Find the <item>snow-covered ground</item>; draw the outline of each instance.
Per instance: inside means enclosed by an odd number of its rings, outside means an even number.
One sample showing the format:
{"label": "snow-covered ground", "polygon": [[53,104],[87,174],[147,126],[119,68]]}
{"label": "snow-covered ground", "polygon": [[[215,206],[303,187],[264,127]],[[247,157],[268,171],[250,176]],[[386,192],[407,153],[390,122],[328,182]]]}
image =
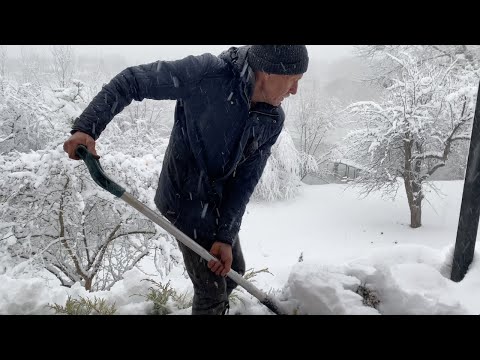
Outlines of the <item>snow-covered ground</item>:
{"label": "snow-covered ground", "polygon": [[[409,228],[410,216],[406,200],[401,188],[396,201],[382,200],[378,194],[359,200],[356,190],[342,185],[304,185],[299,196],[295,200],[272,203],[250,203],[243,221],[240,238],[248,269],[255,271],[269,269],[251,278],[255,285],[279,301],[288,312],[294,314],[480,314],[480,269],[477,252],[465,279],[459,283],[450,281],[450,267],[455,241],[463,187],[463,181],[435,183],[443,195],[428,193],[423,208],[423,227],[416,229]],[[12,279],[6,275],[0,275],[0,314],[40,314],[53,313],[45,304],[64,304],[68,295],[75,296],[101,297],[115,303],[118,314],[145,314],[152,310],[153,304],[138,294],[146,294],[151,284],[143,280],[146,274],[134,269],[110,291],[89,294],[79,286],[68,289],[59,287],[54,280],[49,281],[39,278]],[[231,306],[230,314],[271,314],[269,310],[239,286]],[[191,284],[178,266],[162,282],[168,282],[180,293],[192,294]],[[156,273],[152,263],[144,263],[142,269],[148,273]],[[189,314],[191,309],[175,310],[172,314]]]}

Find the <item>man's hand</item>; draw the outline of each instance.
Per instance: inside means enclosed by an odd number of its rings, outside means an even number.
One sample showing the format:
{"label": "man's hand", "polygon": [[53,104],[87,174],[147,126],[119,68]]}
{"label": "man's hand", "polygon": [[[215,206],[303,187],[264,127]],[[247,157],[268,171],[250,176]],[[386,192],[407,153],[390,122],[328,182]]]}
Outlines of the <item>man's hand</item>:
{"label": "man's hand", "polygon": [[231,245],[225,243],[219,242],[215,242],[212,246],[210,252],[215,257],[221,261],[217,261],[211,260],[208,263],[208,268],[217,275],[225,277],[228,272],[230,271],[232,263],[233,258],[232,253],[232,249]]}
{"label": "man's hand", "polygon": [[76,148],[80,145],[85,145],[87,148],[93,155],[97,159],[101,158],[97,154],[95,148],[95,140],[89,135],[80,131],[76,131],[64,144],[63,147],[64,151],[68,153],[70,159],[78,160],[80,159],[76,154]]}

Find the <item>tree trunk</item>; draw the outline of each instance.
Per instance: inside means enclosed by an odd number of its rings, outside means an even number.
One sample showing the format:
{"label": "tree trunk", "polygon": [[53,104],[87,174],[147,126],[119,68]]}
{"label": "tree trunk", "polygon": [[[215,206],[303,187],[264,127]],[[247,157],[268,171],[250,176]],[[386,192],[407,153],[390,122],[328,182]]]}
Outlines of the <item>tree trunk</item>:
{"label": "tree trunk", "polygon": [[408,177],[404,179],[405,181],[405,187],[409,206],[411,215],[411,220],[410,227],[415,228],[421,227],[422,223],[421,224],[422,207],[421,209],[422,201],[422,189],[421,185],[417,184],[412,181]]}
{"label": "tree trunk", "polygon": [[[421,207],[423,196],[422,185],[416,177],[420,169],[420,161],[416,160],[412,167],[412,148],[413,144],[412,141],[405,141],[404,144],[405,155],[404,172],[404,183],[411,215],[411,221],[410,226],[413,228],[417,228],[421,227]],[[410,139],[410,134],[406,133],[405,139]]]}
{"label": "tree trunk", "polygon": [[85,281],[85,288],[87,291],[91,291],[93,280],[93,278],[87,278]]}
{"label": "tree trunk", "polygon": [[421,208],[421,199],[418,199],[418,200],[413,203],[415,204],[409,204],[410,208],[411,216],[411,222],[410,226],[413,228],[417,228],[422,226],[421,219],[421,213],[422,215]]}

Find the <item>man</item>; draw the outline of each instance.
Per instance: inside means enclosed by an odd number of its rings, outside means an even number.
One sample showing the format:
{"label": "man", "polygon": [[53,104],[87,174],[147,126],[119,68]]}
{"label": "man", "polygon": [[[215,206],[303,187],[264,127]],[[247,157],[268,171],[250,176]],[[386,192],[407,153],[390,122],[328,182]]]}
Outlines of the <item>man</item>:
{"label": "man", "polygon": [[285,115],[280,105],[286,97],[296,94],[299,81],[307,69],[309,60],[306,45],[254,45],[231,48],[217,56],[210,54],[191,56],[175,61],[163,61],[127,68],[105,85],[74,123],[71,137],[64,143],[64,149],[72,159],[78,159],[74,150],[82,143],[96,156],[95,142],[112,118],[133,100],[154,99],[176,99],[175,120],[154,199],[159,211],[178,228],[200,244],[220,261],[206,261],[179,242],[187,270],[194,287],[192,314],[224,314],[228,308],[228,297],[237,285],[225,275],[232,269],[243,275],[245,266],[238,234],[247,203],[262,174],[271,150],[283,127]]}

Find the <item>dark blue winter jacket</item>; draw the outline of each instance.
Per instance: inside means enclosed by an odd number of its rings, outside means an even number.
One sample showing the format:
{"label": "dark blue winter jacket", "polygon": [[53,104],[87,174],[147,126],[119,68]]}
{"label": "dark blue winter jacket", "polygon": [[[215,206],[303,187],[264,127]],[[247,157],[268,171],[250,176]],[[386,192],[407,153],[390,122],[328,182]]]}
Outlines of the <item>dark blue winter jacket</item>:
{"label": "dark blue winter jacket", "polygon": [[262,174],[273,145],[281,132],[285,117],[282,109],[265,103],[258,103],[250,109],[255,77],[246,60],[249,45],[238,48],[233,47],[218,56],[207,54],[191,56],[175,61],[159,61],[144,65],[129,67],[113,78],[100,92],[76,120],[72,132],[81,131],[90,134],[96,141],[111,119],[134,100],[139,101],[146,99],[177,99],[174,124],[155,195],[155,202],[161,213],[185,233],[207,248],[215,241],[232,244],[239,230],[246,206],[254,189]]}

